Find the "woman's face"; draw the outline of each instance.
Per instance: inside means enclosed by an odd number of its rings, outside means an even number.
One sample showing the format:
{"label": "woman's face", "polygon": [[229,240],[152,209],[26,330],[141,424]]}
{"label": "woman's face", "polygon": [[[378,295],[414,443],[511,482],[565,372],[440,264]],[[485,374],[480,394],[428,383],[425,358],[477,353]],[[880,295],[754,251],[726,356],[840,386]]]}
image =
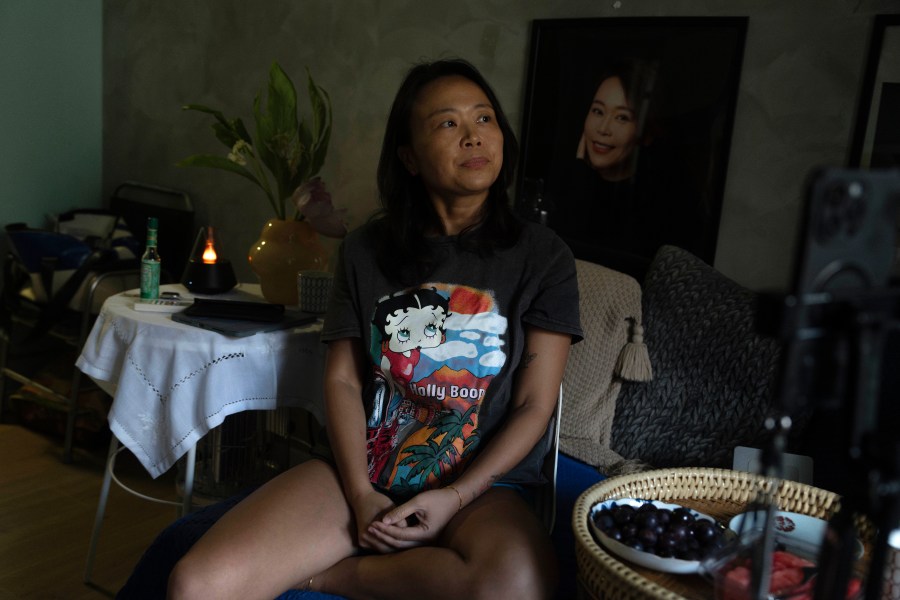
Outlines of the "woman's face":
{"label": "woman's face", "polygon": [[604,80],[597,89],[584,124],[585,157],[592,167],[611,180],[627,177],[632,174],[632,162],[628,160],[637,144],[637,123],[633,106],[627,99],[621,80],[616,76]]}
{"label": "woman's face", "polygon": [[503,135],[497,122],[493,106],[479,86],[470,80],[460,76],[446,76],[431,82],[421,90],[412,110],[410,125],[411,139],[410,144],[399,149],[400,156],[408,170],[414,175],[420,176],[432,199],[454,200],[460,198],[473,198],[484,202],[490,187],[498,177],[503,163]]}

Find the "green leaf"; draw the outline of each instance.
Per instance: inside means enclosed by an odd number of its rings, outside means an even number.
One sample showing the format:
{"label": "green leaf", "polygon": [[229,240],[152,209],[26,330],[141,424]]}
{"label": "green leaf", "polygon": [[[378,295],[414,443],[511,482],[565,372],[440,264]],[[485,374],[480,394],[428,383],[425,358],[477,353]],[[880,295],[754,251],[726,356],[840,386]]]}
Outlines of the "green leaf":
{"label": "green leaf", "polygon": [[[263,113],[261,109],[261,98],[258,93],[254,101],[253,110],[256,123],[258,144],[254,147],[262,162],[269,168],[273,175],[277,186],[280,191],[281,188],[280,182],[283,178],[283,170],[280,166],[279,160],[272,147],[272,141],[277,133],[268,114]],[[284,197],[279,191],[279,200]]]}
{"label": "green leaf", "polygon": [[203,105],[195,104],[182,105],[182,110],[192,110],[207,113],[212,115],[218,120],[222,123],[227,126],[228,124],[227,120],[221,111],[216,110]]}
{"label": "green leaf", "polygon": [[224,145],[229,148],[232,148],[237,142],[241,138],[232,128],[224,126],[220,123],[216,122],[212,126],[217,139]]}
{"label": "green leaf", "polygon": [[297,108],[296,91],[292,82],[277,62],[274,62],[270,70],[269,82],[265,114],[262,109],[261,97],[257,95],[254,105],[254,113],[257,123],[257,137],[260,142],[258,150],[260,158],[272,173],[276,184],[281,214],[285,211],[284,202],[293,192],[294,169],[297,162]]}
{"label": "green leaf", "polygon": [[258,185],[260,185],[259,181],[249,170],[225,157],[213,155],[193,155],[176,163],[176,166],[183,167],[204,167],[221,169],[235,173],[248,179]]}
{"label": "green leaf", "polygon": [[296,132],[298,124],[296,89],[288,76],[277,62],[273,62],[270,71],[267,104],[267,109],[274,128],[277,132],[285,133],[292,135]]}
{"label": "green leaf", "polygon": [[310,169],[312,137],[306,123],[301,121],[298,127],[298,132],[297,136],[299,145],[299,150],[301,159],[296,173],[294,179],[302,183],[309,179],[313,174]]}
{"label": "green leaf", "polygon": [[308,69],[307,70],[308,79],[307,84],[307,89],[313,113],[313,130],[316,140],[320,139],[322,130],[330,112],[330,103],[326,103],[327,97],[327,93],[324,100],[319,88],[315,83]]}
{"label": "green leaf", "polygon": [[240,118],[235,118],[230,122],[233,130],[237,133],[238,137],[245,140],[249,144],[253,145],[253,140],[245,126],[243,122]]}
{"label": "green leaf", "polygon": [[214,155],[194,155],[176,163],[176,166],[183,167],[203,167],[220,169],[237,174],[249,180],[258,186],[264,191],[278,218],[284,219],[283,206],[279,212],[279,204],[269,191],[266,185],[248,169],[232,161],[225,157]]}
{"label": "green leaf", "polygon": [[323,165],[327,154],[332,129],[331,116],[330,111],[327,125],[317,146],[313,149],[313,153],[311,161],[312,165],[311,170],[314,174],[319,172]]}
{"label": "green leaf", "polygon": [[325,90],[315,85],[311,75],[307,69],[308,77],[308,91],[313,111],[314,119],[313,136],[315,140],[312,145],[310,172],[314,175],[322,169],[327,152],[332,128],[332,114],[330,97]]}
{"label": "green leaf", "polygon": [[217,139],[231,149],[240,138],[252,145],[253,141],[246,128],[240,118],[236,118],[232,120],[227,119],[222,112],[203,105],[190,104],[182,107],[185,110],[192,110],[209,114],[215,117],[216,121],[212,126]]}

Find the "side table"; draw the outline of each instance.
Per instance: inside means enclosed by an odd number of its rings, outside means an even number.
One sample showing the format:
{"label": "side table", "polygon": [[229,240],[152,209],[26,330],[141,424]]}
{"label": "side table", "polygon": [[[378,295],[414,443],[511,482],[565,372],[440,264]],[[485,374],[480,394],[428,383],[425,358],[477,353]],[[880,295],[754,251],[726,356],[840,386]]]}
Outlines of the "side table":
{"label": "side table", "polygon": [[[170,314],[134,311],[136,289],[109,297],[104,303],[75,365],[114,397],[108,417],[112,438],[90,544],[84,580],[89,581],[111,481],[116,481],[113,470],[120,445],[129,449],[154,479],[169,470],[183,456],[187,455],[181,514],[190,511],[196,461],[196,444],[209,432],[222,424],[227,416],[246,411],[269,411],[285,407],[301,407],[323,423],[322,380],[325,351],[319,339],[320,323],[242,337],[232,337],[172,321]],[[240,284],[236,289],[216,297],[221,299],[263,301],[258,284]],[[181,284],[162,285],[162,290],[176,292],[183,298],[193,297]]]}

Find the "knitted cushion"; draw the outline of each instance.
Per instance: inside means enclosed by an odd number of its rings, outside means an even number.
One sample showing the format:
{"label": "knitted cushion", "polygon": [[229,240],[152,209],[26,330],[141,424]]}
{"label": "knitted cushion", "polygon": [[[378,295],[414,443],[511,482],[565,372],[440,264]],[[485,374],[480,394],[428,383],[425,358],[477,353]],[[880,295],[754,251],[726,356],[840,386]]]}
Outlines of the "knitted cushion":
{"label": "knitted cushion", "polygon": [[[640,339],[641,293],[639,284],[632,277],[590,262],[577,260],[576,265],[579,288],[579,301],[584,340],[571,348],[563,380],[563,399],[560,432],[560,451],[602,469],[606,473],[610,465],[622,461],[622,457],[610,450],[610,434],[622,377],[638,379],[650,378],[649,367],[646,363],[646,352]],[[639,345],[644,354],[637,369],[634,364],[625,366],[621,358],[640,354],[632,351]]]}
{"label": "knitted cushion", "polygon": [[754,322],[756,294],[738,285],[685,250],[665,245],[657,253],[650,266],[643,285],[643,315],[647,344],[654,371],[654,381],[637,385],[625,383],[620,391],[612,431],[612,448],[623,456],[643,461],[658,467],[683,467],[692,466],[731,467],[734,446],[741,445],[760,447],[766,441],[762,425],[773,402],[780,350],[778,342],[757,333]]}

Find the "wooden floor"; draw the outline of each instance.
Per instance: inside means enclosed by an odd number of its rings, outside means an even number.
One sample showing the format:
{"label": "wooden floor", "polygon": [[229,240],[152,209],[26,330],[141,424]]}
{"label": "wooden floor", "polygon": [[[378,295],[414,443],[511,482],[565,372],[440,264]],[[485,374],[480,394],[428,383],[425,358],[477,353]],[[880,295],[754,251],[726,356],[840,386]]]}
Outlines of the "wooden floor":
{"label": "wooden floor", "polygon": [[[0,600],[40,599],[93,600],[113,597],[126,580],[136,562],[160,530],[177,517],[176,508],[136,498],[113,483],[94,564],[91,586],[83,582],[85,563],[102,481],[106,449],[90,452],[78,449],[72,465],[61,462],[61,442],[13,424],[0,424]],[[169,473],[154,481],[126,450],[117,459],[116,475],[134,489],[151,496],[175,500],[175,476]]]}

